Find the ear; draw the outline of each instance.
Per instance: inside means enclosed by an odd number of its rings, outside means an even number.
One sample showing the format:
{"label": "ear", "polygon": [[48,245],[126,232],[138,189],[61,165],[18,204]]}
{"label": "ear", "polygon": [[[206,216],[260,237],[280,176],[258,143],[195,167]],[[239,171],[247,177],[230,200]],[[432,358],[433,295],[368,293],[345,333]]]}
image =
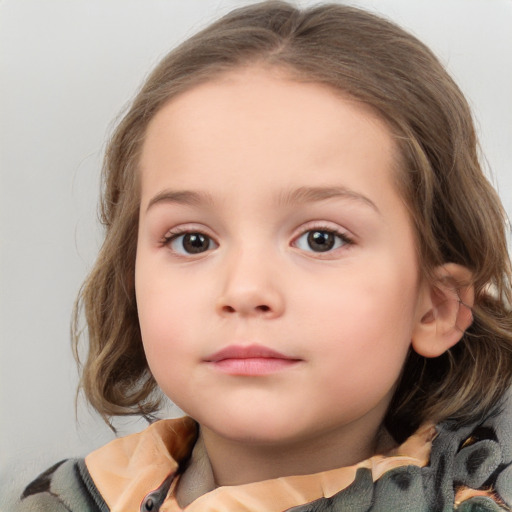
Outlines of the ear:
{"label": "ear", "polygon": [[437,268],[435,272],[437,278],[434,283],[425,283],[419,299],[416,323],[414,327],[412,339],[412,347],[420,355],[430,358],[437,357],[456,344],[462,337],[466,329],[471,325],[473,318],[471,309],[474,302],[474,288],[472,284],[472,273],[465,267],[457,264],[449,263]]}

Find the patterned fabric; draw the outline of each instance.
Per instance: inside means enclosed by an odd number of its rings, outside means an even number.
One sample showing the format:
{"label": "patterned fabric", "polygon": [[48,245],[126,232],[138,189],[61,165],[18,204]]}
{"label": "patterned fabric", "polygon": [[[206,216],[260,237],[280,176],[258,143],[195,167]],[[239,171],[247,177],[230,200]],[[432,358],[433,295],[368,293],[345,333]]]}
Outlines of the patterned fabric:
{"label": "patterned fabric", "polygon": [[14,511],[41,512],[109,512],[109,508],[100,495],[90,477],[83,459],[67,459],[56,464],[40,475],[25,488]]}
{"label": "patterned fabric", "polygon": [[[437,426],[437,436],[433,442],[429,463],[422,467],[416,464],[407,464],[393,467],[393,456],[389,460],[389,469],[377,478],[371,468],[360,463],[349,485],[340,485],[338,492],[322,495],[311,501],[289,508],[262,508],[257,493],[265,494],[276,481],[260,482],[251,486],[253,494],[237,494],[242,486],[219,488],[202,496],[188,506],[184,511],[220,512],[265,511],[274,510],[294,512],[449,512],[485,512],[512,511],[512,407],[509,401],[484,420],[468,426],[461,427],[449,421]],[[67,460],[57,464],[42,474],[25,489],[14,512],[42,511],[55,512],[74,511],[106,512],[110,510],[100,491],[101,482],[94,483],[83,460]],[[156,486],[147,489],[145,499],[124,509],[113,506],[112,510],[154,511],[181,510],[171,497],[176,480],[171,473]],[[229,499],[218,501],[218,495],[223,495]]]}

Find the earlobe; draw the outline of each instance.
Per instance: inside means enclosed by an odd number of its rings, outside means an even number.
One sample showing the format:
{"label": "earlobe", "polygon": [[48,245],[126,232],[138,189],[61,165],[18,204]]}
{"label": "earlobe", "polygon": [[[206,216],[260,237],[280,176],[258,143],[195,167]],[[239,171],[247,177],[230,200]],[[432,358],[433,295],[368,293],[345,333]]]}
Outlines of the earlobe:
{"label": "earlobe", "polygon": [[449,263],[439,267],[436,271],[437,280],[433,283],[426,284],[419,302],[418,319],[414,328],[412,339],[412,347],[418,354],[428,358],[437,357],[456,344],[462,337],[465,331],[471,324],[473,319],[471,309],[474,302],[474,288],[472,282],[472,273],[465,266]]}

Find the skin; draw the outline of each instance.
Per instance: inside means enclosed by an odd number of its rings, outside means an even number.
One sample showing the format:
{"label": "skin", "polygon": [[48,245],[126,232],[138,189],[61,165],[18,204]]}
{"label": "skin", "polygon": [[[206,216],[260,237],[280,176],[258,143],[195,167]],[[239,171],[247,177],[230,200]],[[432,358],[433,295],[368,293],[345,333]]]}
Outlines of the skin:
{"label": "skin", "polygon": [[[379,430],[413,337],[429,330],[433,321],[431,289],[421,280],[411,219],[393,181],[396,175],[396,146],[386,125],[366,106],[345,98],[321,84],[297,82],[276,70],[252,67],[231,72],[188,91],[167,103],[150,122],[141,157],[141,207],[136,266],[136,293],[144,348],[152,373],[165,394],[201,425],[202,439],[211,463],[216,485],[237,484],[285,475],[311,473],[355,463],[375,453]],[[247,346],[256,344],[278,351],[293,361],[263,375],[226,373],[208,358],[227,346]],[[183,246],[183,233],[202,233],[210,243],[208,250],[190,255]],[[334,237],[334,249],[321,252],[307,244],[309,232]]]}

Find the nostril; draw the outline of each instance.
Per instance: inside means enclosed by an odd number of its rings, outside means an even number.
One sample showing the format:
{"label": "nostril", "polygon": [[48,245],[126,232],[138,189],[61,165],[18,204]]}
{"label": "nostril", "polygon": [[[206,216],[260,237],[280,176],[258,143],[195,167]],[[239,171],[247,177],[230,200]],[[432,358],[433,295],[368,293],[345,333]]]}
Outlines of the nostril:
{"label": "nostril", "polygon": [[243,305],[240,307],[234,306],[228,305],[230,304],[226,304],[221,307],[220,311],[225,314],[239,313],[243,315],[250,314],[267,313],[272,311],[271,307],[265,304],[260,305],[252,307],[251,308],[248,304],[247,307]]}

